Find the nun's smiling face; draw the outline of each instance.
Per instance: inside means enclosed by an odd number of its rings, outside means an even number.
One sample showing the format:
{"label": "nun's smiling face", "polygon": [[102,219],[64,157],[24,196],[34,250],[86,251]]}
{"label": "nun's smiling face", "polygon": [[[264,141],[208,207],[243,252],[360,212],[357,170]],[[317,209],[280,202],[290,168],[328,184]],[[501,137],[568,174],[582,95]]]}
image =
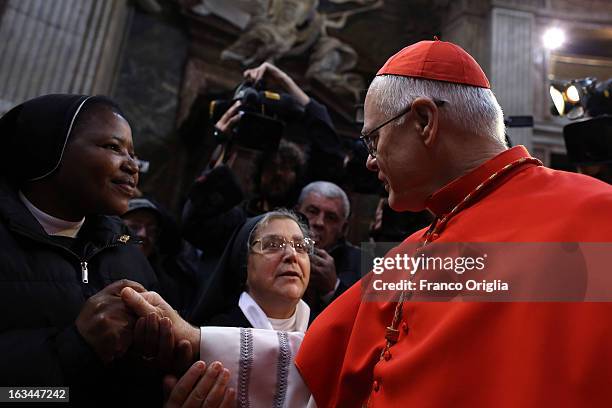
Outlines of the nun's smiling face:
{"label": "nun's smiling face", "polygon": [[64,214],[65,219],[78,219],[91,214],[121,215],[128,210],[128,200],[134,196],[138,180],[138,168],[135,160],[130,126],[124,118],[104,105],[94,105],[77,118],[75,128],[69,138],[59,169],[51,178],[62,195],[66,204],[65,212],[71,214]]}
{"label": "nun's smiling face", "polygon": [[277,240],[281,240],[297,242],[304,239],[301,229],[291,218],[282,219],[272,219],[257,231],[256,244],[251,250],[248,257],[247,276],[248,292],[269,317],[276,318],[288,318],[294,313],[295,307],[303,295],[308,284],[310,272],[310,264],[308,252],[297,251],[288,242],[282,250],[269,250],[265,248],[266,244],[260,245],[261,240],[267,241],[273,236]]}

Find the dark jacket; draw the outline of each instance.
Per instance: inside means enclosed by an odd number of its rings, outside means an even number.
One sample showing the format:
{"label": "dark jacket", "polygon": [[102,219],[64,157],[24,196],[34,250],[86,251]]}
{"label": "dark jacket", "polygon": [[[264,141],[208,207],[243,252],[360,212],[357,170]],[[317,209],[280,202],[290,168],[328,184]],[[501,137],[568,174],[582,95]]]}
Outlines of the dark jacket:
{"label": "dark jacket", "polygon": [[200,271],[200,261],[195,249],[185,242],[180,252],[175,254],[164,254],[156,250],[147,258],[156,275],[159,285],[159,294],[175,309],[183,316],[188,315],[195,291],[196,291],[198,282],[198,275]]}
{"label": "dark jacket", "polygon": [[[337,278],[341,281],[330,300],[330,303],[337,298],[360,279],[365,273],[369,272],[371,261],[369,258],[365,258],[362,263],[362,250],[343,239],[327,252],[334,260]],[[310,320],[313,321],[325,308],[329,304],[320,299],[305,298],[311,309],[311,316]],[[362,270],[362,264],[367,265],[367,270]]]}
{"label": "dark jacket", "polygon": [[213,316],[208,322],[208,326],[235,327],[252,328],[252,325],[246,317],[242,311],[237,303],[232,308],[223,313]]}
{"label": "dark jacket", "polygon": [[369,268],[367,271],[362,271],[361,265],[362,259],[362,253],[361,249],[353,245],[344,239],[342,239],[328,252],[333,259],[335,264],[337,277],[340,279],[340,284],[336,292],[335,298],[359,280],[365,273],[369,272]]}
{"label": "dark jacket", "polygon": [[144,196],[130,200],[128,211],[121,216],[125,219],[134,211],[145,211],[155,215],[157,222],[158,230],[152,251],[148,256],[148,260],[154,271],[159,284],[158,292],[163,299],[182,315],[186,315],[193,300],[193,296],[197,288],[198,277],[201,266],[200,255],[197,250],[182,238],[179,227],[170,213],[159,203],[151,197]]}
{"label": "dark jacket", "polygon": [[[76,406],[114,405],[118,402],[136,401],[159,405],[159,378],[148,370],[132,370],[124,357],[108,367],[103,367],[93,350],[79,334],[74,323],[86,300],[112,282],[124,278],[139,282],[147,289],[155,289],[158,283],[147,261],[133,243],[134,239],[126,235],[127,229],[118,217],[92,216],[87,218],[76,240],[50,237],[18,198],[17,193],[8,183],[0,180],[0,308],[3,312],[0,329],[0,383],[4,386],[70,386],[70,401]],[[83,270],[86,263],[88,272],[89,283],[83,283]]]}

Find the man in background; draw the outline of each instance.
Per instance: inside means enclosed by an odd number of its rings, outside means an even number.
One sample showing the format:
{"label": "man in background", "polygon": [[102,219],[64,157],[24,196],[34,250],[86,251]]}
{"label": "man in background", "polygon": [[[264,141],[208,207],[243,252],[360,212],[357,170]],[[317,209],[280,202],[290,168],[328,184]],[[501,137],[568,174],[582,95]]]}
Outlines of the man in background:
{"label": "man in background", "polygon": [[313,318],[317,315],[332,301],[361,278],[361,250],[348,242],[346,236],[350,211],[350,203],[346,194],[340,187],[333,183],[324,181],[316,181],[305,186],[302,190],[298,199],[296,210],[308,218],[312,238],[316,245],[315,252],[311,256],[311,279],[306,299],[311,307]]}

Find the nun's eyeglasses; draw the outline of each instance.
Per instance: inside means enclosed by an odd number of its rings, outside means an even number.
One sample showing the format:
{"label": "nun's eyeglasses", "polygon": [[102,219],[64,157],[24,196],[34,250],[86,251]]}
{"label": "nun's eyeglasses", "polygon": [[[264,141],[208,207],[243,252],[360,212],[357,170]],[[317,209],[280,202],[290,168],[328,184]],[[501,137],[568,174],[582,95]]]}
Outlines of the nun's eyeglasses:
{"label": "nun's eyeglasses", "polygon": [[[388,124],[398,119],[407,113],[411,110],[411,104],[395,116],[389,119],[376,127],[370,131],[366,133],[361,133],[360,139],[364,144],[369,154],[372,158],[376,158],[377,150],[377,142],[378,136],[377,132],[382,128]],[[443,105],[446,101],[433,99],[434,104],[439,107]]]}
{"label": "nun's eyeglasses", "polygon": [[266,254],[274,254],[284,252],[288,243],[298,254],[312,254],[314,251],[314,240],[307,238],[294,238],[293,240],[289,240],[284,237],[275,235],[268,235],[256,240],[251,244],[251,248],[254,249],[258,247],[260,252]]}

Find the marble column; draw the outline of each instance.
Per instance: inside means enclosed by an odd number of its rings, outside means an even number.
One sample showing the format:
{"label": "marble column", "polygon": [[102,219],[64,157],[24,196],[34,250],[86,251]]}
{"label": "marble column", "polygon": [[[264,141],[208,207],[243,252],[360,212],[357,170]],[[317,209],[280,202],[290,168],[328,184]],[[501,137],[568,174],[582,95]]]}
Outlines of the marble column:
{"label": "marble column", "polygon": [[[505,117],[534,115],[534,65],[533,58],[534,24],[534,2],[524,0],[504,1],[478,0],[459,0],[452,3],[443,26],[442,39],[457,43],[469,52],[479,63],[489,78],[493,90],[504,112]],[[514,144],[522,144],[530,148],[532,144],[533,128],[508,128],[507,132]]]}
{"label": "marble column", "polygon": [[[490,60],[490,73],[489,77],[492,87],[504,112],[504,116],[533,115],[534,109],[533,64],[533,48],[534,15],[530,12],[494,7],[491,12],[491,37]],[[530,149],[532,145],[533,128],[509,128],[508,133],[514,145],[521,144]]]}
{"label": "marble column", "polygon": [[109,93],[112,88],[125,31],[129,21],[130,9],[127,0],[61,0],[57,1],[41,0],[7,0],[0,24],[0,113],[12,106],[35,96],[50,93]]}

